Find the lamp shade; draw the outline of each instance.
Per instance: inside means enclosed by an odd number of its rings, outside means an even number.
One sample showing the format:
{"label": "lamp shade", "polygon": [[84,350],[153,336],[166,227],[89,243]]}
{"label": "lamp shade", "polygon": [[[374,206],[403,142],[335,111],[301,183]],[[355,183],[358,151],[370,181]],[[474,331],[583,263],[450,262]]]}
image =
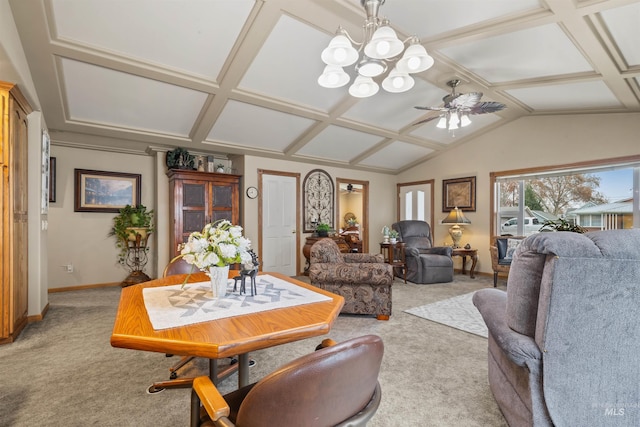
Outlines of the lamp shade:
{"label": "lamp shade", "polygon": [[386,25],[378,28],[373,35],[370,42],[366,45],[364,50],[366,55],[371,58],[382,59],[386,59],[394,57],[400,54],[404,48],[404,44],[398,38],[394,30]]}
{"label": "lamp shade", "polygon": [[349,94],[355,97],[363,98],[375,95],[379,90],[379,86],[374,80],[369,77],[357,76],[353,84],[349,88]]}
{"label": "lamp shade", "polygon": [[410,90],[414,86],[415,82],[413,78],[406,73],[403,73],[394,68],[386,78],[382,81],[382,87],[387,91],[393,93],[397,93],[404,92]]}
{"label": "lamp shade", "polygon": [[336,88],[341,87],[345,85],[349,82],[350,78],[348,74],[340,67],[335,65],[326,65],[324,69],[323,73],[318,79],[318,84],[323,87],[328,88]]}
{"label": "lamp shade", "polygon": [[450,211],[446,218],[441,221],[442,224],[472,224],[464,215],[462,211],[456,207]]}
{"label": "lamp shade", "polygon": [[325,64],[338,66],[342,67],[354,64],[358,59],[359,55],[357,50],[352,45],[348,38],[341,34],[337,34],[331,41],[328,47],[324,49],[321,55],[321,58]]}
{"label": "lamp shade", "polygon": [[434,59],[429,55],[427,54],[426,50],[421,44],[416,43],[410,45],[406,50],[403,56],[399,61],[397,65],[398,69],[404,72],[411,73],[415,73],[424,71],[432,67],[434,63]]}

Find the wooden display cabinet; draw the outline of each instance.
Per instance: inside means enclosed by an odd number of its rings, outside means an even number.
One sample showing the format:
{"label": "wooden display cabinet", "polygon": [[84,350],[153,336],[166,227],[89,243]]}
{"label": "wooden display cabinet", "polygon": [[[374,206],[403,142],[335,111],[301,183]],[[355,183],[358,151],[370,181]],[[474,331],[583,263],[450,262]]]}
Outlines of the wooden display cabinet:
{"label": "wooden display cabinet", "polygon": [[0,110],[1,114],[0,127],[0,165],[2,172],[2,182],[0,186],[0,209],[4,215],[0,229],[0,275],[1,279],[0,290],[0,344],[13,342],[28,322],[28,214],[27,182],[28,174],[27,160],[28,130],[27,115],[33,111],[16,85],[0,82]]}
{"label": "wooden display cabinet", "polygon": [[187,240],[190,234],[195,231],[201,231],[205,224],[226,218],[234,225],[240,224],[240,182],[241,176],[221,173],[210,173],[188,170],[181,170],[173,169],[168,171],[170,193],[169,197],[170,209],[170,240],[172,244],[171,253],[172,258],[179,254],[178,247]]}

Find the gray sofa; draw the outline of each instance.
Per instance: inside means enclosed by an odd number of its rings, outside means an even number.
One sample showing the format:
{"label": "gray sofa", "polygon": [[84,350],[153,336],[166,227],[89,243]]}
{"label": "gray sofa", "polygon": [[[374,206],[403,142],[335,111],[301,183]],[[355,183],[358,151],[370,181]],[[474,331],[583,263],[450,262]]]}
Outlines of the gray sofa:
{"label": "gray sofa", "polygon": [[453,271],[452,248],[447,246],[443,247],[434,247],[432,237],[430,226],[427,222],[418,220],[405,220],[392,224],[392,229],[398,231],[399,235],[399,240],[405,244],[405,259],[407,272],[406,279],[411,282],[419,284],[442,283],[453,281]]}
{"label": "gray sofa", "polygon": [[507,290],[483,289],[476,292],[473,300],[489,329],[488,350],[489,384],[496,401],[510,426],[640,426],[640,229],[602,231],[580,234],[568,232],[539,233],[526,238],[516,250],[509,273]]}

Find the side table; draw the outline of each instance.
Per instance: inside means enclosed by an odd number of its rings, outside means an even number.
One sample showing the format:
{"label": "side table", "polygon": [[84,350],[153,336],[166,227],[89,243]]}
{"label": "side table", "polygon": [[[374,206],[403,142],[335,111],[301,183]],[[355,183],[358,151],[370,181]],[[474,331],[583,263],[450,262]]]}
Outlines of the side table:
{"label": "side table", "polygon": [[402,269],[403,276],[405,285],[407,283],[406,278],[407,272],[405,254],[405,243],[401,242],[394,243],[396,244],[388,243],[380,243],[380,253],[383,254],[386,263],[392,265],[395,274],[395,269]]}
{"label": "side table", "polygon": [[475,278],[474,274],[478,258],[477,253],[477,249],[454,248],[452,252],[452,256],[460,256],[462,259],[462,274],[467,274],[465,269],[466,265],[466,259],[468,255],[471,258],[472,262],[471,268],[469,272],[470,278]]}

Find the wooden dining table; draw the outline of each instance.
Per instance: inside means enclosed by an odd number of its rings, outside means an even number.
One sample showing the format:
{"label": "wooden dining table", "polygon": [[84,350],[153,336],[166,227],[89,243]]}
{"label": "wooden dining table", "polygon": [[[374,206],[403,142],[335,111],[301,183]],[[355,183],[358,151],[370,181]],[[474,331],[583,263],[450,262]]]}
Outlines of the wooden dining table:
{"label": "wooden dining table", "polygon": [[[176,275],[158,279],[123,288],[110,341],[113,347],[123,348],[205,358],[209,359],[209,374],[213,381],[217,382],[217,359],[238,356],[238,386],[242,387],[249,384],[249,353],[255,351],[311,337],[328,334],[344,303],[344,298],[279,273],[269,272],[269,275],[324,295],[329,296],[330,300],[229,317],[172,328],[159,330],[153,328],[146,310],[143,295],[144,288],[174,285],[182,283],[188,275]],[[209,277],[199,271],[188,278],[188,283],[209,281]],[[238,271],[230,271],[229,278],[237,275]]]}

